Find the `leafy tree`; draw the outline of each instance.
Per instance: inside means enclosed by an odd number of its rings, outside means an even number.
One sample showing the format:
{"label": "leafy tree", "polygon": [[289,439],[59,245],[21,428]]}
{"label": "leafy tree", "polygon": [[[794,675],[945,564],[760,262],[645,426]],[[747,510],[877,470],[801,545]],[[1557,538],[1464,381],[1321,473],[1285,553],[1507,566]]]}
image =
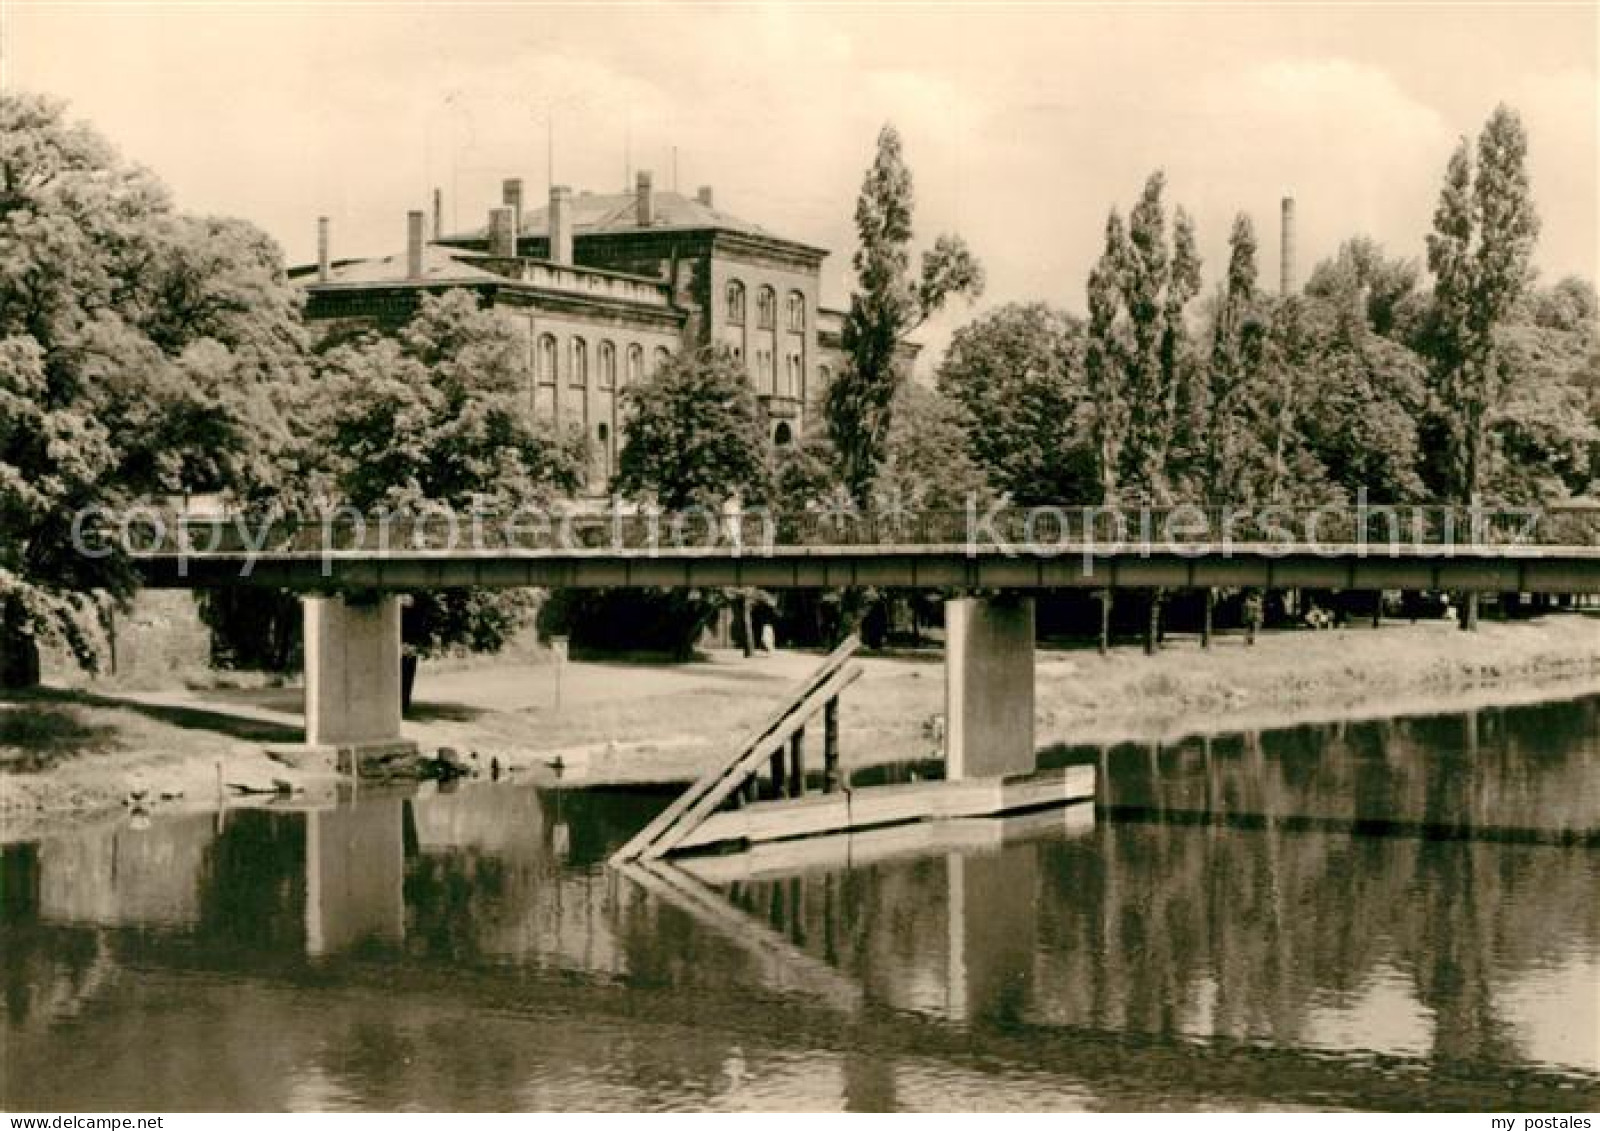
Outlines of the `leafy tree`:
{"label": "leafy tree", "polygon": [[1540,328],[1569,332],[1592,337],[1596,332],[1600,313],[1600,305],[1594,285],[1587,280],[1574,276],[1567,276],[1551,287],[1538,290],[1530,296],[1530,308],[1525,318]]}
{"label": "leafy tree", "polygon": [[886,445],[886,455],[877,486],[879,509],[913,515],[926,510],[962,510],[970,499],[981,503],[989,493],[984,472],[968,451],[970,423],[962,405],[942,393],[910,381],[899,392]]}
{"label": "leafy tree", "polygon": [[1367,330],[1363,321],[1344,321],[1322,336],[1309,360],[1299,424],[1307,456],[1315,460],[1314,473],[1300,472],[1301,487],[1322,485],[1315,501],[1353,501],[1362,489],[1374,504],[1416,500],[1424,489],[1417,471],[1419,444],[1417,421],[1427,396],[1425,363],[1409,349]]}
{"label": "leafy tree", "polygon": [[[612,490],[639,503],[658,505],[669,512],[701,507],[718,516],[731,500],[754,505],[772,500],[773,466],[763,417],[743,368],[725,348],[680,351],[648,380],[625,391],[626,436]],[[569,635],[576,651],[640,650],[689,660],[701,633],[731,601],[739,610],[747,655],[752,647],[750,608],[757,595],[749,590],[569,590],[558,595],[540,615],[542,631]]]}
{"label": "leafy tree", "polygon": [[990,487],[1024,504],[1094,499],[1098,487],[1096,455],[1091,438],[1092,407],[1084,374],[1084,327],[1081,320],[1041,303],[1008,304],[957,330],[937,373],[938,389],[964,409],[970,450],[986,473]]}
{"label": "leafy tree", "polygon": [[865,177],[854,216],[860,243],[852,262],[858,279],[840,337],[848,360],[825,392],[825,415],[846,488],[858,503],[866,505],[883,458],[896,395],[904,376],[897,355],[906,337],[956,295],[979,296],[983,286],[983,270],[960,237],[942,234],[922,257],[918,276],[911,276],[913,178],[903,159],[899,133],[888,124],[879,133],[875,158]]}
{"label": "leafy tree", "polygon": [[[1600,474],[1600,344],[1582,323],[1568,331],[1543,323],[1513,325],[1497,335],[1497,354],[1508,373],[1504,397],[1488,420],[1491,434],[1487,449],[1486,487],[1497,496],[1525,503],[1539,503],[1585,492]],[[1563,311],[1560,320],[1572,324],[1569,311]]]}
{"label": "leafy tree", "polygon": [[1502,395],[1505,370],[1497,355],[1497,330],[1518,306],[1531,276],[1530,260],[1539,225],[1533,206],[1526,167],[1526,135],[1518,114],[1502,104],[1494,112],[1477,139],[1476,162],[1465,138],[1451,156],[1427,245],[1429,267],[1435,277],[1432,351],[1440,399],[1450,412],[1454,492],[1465,502],[1483,487],[1487,416]]}
{"label": "leafy tree", "polygon": [[[321,398],[332,409],[318,425],[316,449],[328,453],[322,469],[340,502],[364,511],[382,509],[399,516],[422,516],[445,508],[461,517],[477,509],[505,515],[522,506],[545,506],[578,486],[582,459],[579,443],[530,418],[518,391],[526,387],[526,351],[515,327],[464,291],[425,298],[412,320],[394,337],[370,337],[331,349],[321,360]],[[418,658],[462,649],[496,651],[525,622],[532,606],[530,596],[518,591],[448,588],[413,592],[401,618],[405,650],[403,696],[408,706]]]}
{"label": "leafy tree", "polygon": [[625,390],[624,401],[628,424],[613,489],[624,495],[650,498],[670,512],[694,505],[716,507],[735,495],[749,502],[764,501],[770,490],[768,444],[760,410],[742,367],[726,348],[716,347],[678,353],[649,380]]}
{"label": "leafy tree", "polygon": [[1414,261],[1387,258],[1380,244],[1366,236],[1357,236],[1342,243],[1333,259],[1323,261],[1315,267],[1305,289],[1306,295],[1345,306],[1360,307],[1368,326],[1379,335],[1406,342],[1416,335],[1421,317],[1417,288],[1419,269]]}
{"label": "leafy tree", "polygon": [[772,501],[775,508],[783,513],[800,512],[818,506],[838,493],[838,481],[836,477],[837,463],[833,447],[824,433],[807,429],[800,436],[797,442],[773,447],[771,451],[771,467]]}
{"label": "leafy tree", "polygon": [[93,560],[72,549],[73,515],[93,506],[116,508],[149,497],[226,489],[243,497],[263,488],[284,430],[271,407],[304,377],[303,342],[296,301],[271,240],[241,221],[177,215],[163,187],[147,171],[126,165],[90,127],[67,121],[63,105],[31,94],[0,93],[0,525],[8,534],[0,549],[0,683],[26,683],[37,677],[37,640],[62,638],[86,667],[96,659],[82,620],[99,599],[122,600],[132,593],[134,576],[119,551]]}

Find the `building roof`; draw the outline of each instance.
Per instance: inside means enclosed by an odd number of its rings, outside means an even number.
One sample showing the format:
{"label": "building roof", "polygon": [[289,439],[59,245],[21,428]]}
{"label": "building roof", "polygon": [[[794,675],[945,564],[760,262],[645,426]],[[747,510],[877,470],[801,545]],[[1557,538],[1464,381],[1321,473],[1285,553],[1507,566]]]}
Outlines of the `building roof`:
{"label": "building roof", "polygon": [[[790,243],[796,243],[766,229],[690,197],[671,191],[655,190],[652,195],[655,221],[648,230],[722,230]],[[639,231],[636,193],[596,193],[584,191],[571,195],[574,236],[619,231]],[[548,205],[523,212],[519,228],[519,236],[547,237],[549,230]],[[488,234],[486,224],[467,232],[444,236],[445,242],[485,240]]]}
{"label": "building roof", "polygon": [[306,285],[359,284],[363,285],[412,283],[469,285],[505,281],[503,276],[474,264],[471,260],[483,258],[476,253],[430,244],[423,247],[422,275],[415,278],[408,276],[405,252],[379,258],[360,259],[338,262],[331,266],[326,284],[316,277],[315,267],[292,272],[296,282]]}
{"label": "building roof", "polygon": [[327,281],[318,280],[315,265],[291,268],[288,275],[294,283],[326,293],[388,287],[480,287],[488,284],[514,291],[556,292],[589,300],[616,301],[665,308],[672,306],[667,287],[659,280],[595,268],[551,264],[543,260],[496,258],[477,251],[430,244],[423,246],[422,274],[414,277],[407,274],[404,253],[378,258],[344,260],[331,264]]}

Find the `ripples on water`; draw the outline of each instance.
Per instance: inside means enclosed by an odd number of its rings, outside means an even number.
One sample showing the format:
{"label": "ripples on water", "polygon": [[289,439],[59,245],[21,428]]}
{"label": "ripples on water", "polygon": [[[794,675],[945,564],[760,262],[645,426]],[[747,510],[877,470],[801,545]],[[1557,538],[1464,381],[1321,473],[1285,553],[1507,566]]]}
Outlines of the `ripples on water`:
{"label": "ripples on water", "polygon": [[266,808],[170,817],[139,831],[118,823],[6,849],[0,857],[0,944],[4,945],[3,1106],[16,1110],[663,1108],[884,1110],[1325,1107],[1593,1110],[1600,1101],[1600,699],[1456,715],[1313,727],[1156,747],[1054,748],[1041,761],[1101,765],[1101,808],[891,830],[809,846],[805,871],[786,850],[693,860],[651,871],[611,872],[602,862],[667,799],[633,792],[477,784],[449,793],[375,796],[338,809]]}

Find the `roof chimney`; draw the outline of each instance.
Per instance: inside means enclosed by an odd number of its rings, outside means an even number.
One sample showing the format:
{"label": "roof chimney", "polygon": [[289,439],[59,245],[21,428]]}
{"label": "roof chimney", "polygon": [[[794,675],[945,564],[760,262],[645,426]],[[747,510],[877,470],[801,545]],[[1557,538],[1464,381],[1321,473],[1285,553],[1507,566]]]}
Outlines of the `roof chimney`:
{"label": "roof chimney", "polygon": [[423,273],[424,213],[419,210],[412,210],[407,213],[407,279],[420,279]]}
{"label": "roof chimney", "polygon": [[699,187],[696,196],[697,201],[701,204],[709,208],[714,207],[713,188],[708,185]]}
{"label": "roof chimney", "polygon": [[502,181],[502,204],[513,209],[513,241],[520,233],[523,208],[523,181],[519,178],[508,178]]}
{"label": "roof chimney", "polygon": [[639,226],[646,227],[653,225],[655,218],[651,171],[641,171],[637,173],[636,186],[636,200],[637,222]]}
{"label": "roof chimney", "polygon": [[443,238],[442,199],[441,188],[435,187],[432,192],[433,230],[433,235],[435,242]]}
{"label": "roof chimney", "polygon": [[320,216],[317,223],[318,259],[318,282],[325,283],[329,281],[330,271],[329,228],[330,222],[328,217]]}
{"label": "roof chimney", "polygon": [[572,191],[568,186],[553,186],[550,190],[548,217],[549,250],[548,259],[555,264],[569,267],[573,261]]}
{"label": "roof chimney", "polygon": [[1296,290],[1295,239],[1295,202],[1293,197],[1286,196],[1282,199],[1281,206],[1280,292],[1281,296],[1288,296]]}
{"label": "roof chimney", "polygon": [[516,239],[515,212],[512,207],[504,206],[491,209],[489,214],[488,251],[491,256],[506,258],[514,258],[516,254]]}

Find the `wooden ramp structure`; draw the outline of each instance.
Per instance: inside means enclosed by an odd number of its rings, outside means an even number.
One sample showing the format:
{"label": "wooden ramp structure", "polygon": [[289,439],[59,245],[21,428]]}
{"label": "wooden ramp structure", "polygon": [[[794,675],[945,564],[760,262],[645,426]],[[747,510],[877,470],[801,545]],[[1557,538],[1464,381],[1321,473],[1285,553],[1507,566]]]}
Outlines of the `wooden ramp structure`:
{"label": "wooden ramp structure", "polygon": [[824,792],[834,792],[842,787],[838,765],[838,707],[840,694],[861,676],[861,666],[850,662],[862,643],[852,634],[786,696],[782,704],[757,726],[728,759],[694,783],[649,824],[613,854],[612,863],[657,859],[675,850],[688,835],[725,804],[741,805],[758,799],[761,790],[760,773],[764,767],[769,770],[769,796],[800,798],[806,789],[805,726],[819,711],[824,717]]}
{"label": "wooden ramp structure", "polygon": [[921,821],[852,830],[790,842],[762,842],[737,852],[696,854],[652,864],[652,868],[670,869],[689,876],[711,889],[724,889],[736,884],[785,880],[817,873],[844,872],[859,868],[940,857],[997,853],[1009,845],[1045,838],[1079,837],[1094,832],[1096,817],[1094,806],[1074,804],[1002,816]]}
{"label": "wooden ramp structure", "polygon": [[[767,716],[723,762],[699,779],[611,857],[612,865],[654,861],[676,853],[705,852],[778,842],[803,853],[797,842],[846,832],[925,822],[991,817],[1053,808],[1095,797],[1095,769],[1089,766],[886,785],[853,790],[845,784],[839,763],[839,698],[861,676],[860,664],[851,662],[861,642],[852,635],[791,691],[780,706]],[[807,793],[805,738],[807,723],[820,713],[824,721],[824,753],[820,792]]]}
{"label": "wooden ramp structure", "polygon": [[1076,766],[1021,775],[954,780],[937,780],[877,786],[781,801],[763,801],[712,814],[674,843],[674,851],[704,851],[731,845],[749,846],[774,841],[786,842],[784,847],[803,854],[800,840],[848,831],[918,823],[945,822],[1052,808],[1093,798],[1095,771],[1092,766]]}
{"label": "wooden ramp structure", "polygon": [[672,907],[701,926],[717,933],[751,957],[758,964],[762,987],[782,993],[798,991],[821,1000],[842,1011],[854,1013],[865,1003],[864,987],[833,966],[803,949],[779,930],[744,911],[704,881],[666,861],[632,863],[619,867],[619,873],[666,907]]}

